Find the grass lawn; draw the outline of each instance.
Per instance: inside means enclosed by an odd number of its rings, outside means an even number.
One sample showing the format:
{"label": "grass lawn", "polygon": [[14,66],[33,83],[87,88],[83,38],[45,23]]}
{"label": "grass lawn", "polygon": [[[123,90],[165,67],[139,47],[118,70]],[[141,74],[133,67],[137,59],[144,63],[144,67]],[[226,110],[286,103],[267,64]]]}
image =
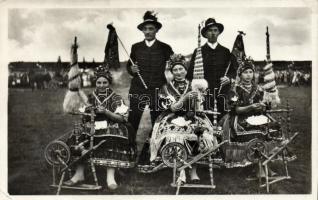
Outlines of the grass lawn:
{"label": "grass lawn", "polygon": [[[51,177],[51,168],[46,162],[44,156],[44,149],[48,143],[72,128],[74,121],[79,120],[79,118],[62,113],[62,103],[66,89],[62,89],[54,91],[47,90],[31,92],[31,89],[9,89],[8,119],[8,192],[12,195],[16,195],[55,194],[56,190],[49,187],[52,182]],[[271,188],[271,192],[275,194],[306,194],[311,193],[311,122],[311,87],[288,87],[279,89],[283,103],[288,99],[290,104],[294,109],[292,116],[292,129],[301,133],[290,146],[299,159],[291,163],[289,169],[292,179],[275,184]],[[153,174],[138,174],[135,170],[126,171],[124,176],[118,176],[118,181],[121,185],[116,191],[112,192],[105,189],[96,193],[71,190],[63,190],[61,194],[175,194],[175,189],[169,186],[172,180],[172,169],[166,169]],[[251,167],[246,168],[226,169],[215,169],[215,183],[217,187],[214,191],[203,189],[181,189],[181,194],[254,194],[258,192],[257,184],[243,180],[251,172]],[[143,117],[141,126],[137,136],[137,140],[139,152],[147,134],[151,129],[149,116],[146,112]],[[204,183],[208,183],[209,179],[207,168],[199,168],[199,175]],[[115,90],[127,99],[127,93],[128,87],[121,85],[116,85]],[[105,186],[105,181],[106,177],[101,169],[97,169],[101,184]]]}

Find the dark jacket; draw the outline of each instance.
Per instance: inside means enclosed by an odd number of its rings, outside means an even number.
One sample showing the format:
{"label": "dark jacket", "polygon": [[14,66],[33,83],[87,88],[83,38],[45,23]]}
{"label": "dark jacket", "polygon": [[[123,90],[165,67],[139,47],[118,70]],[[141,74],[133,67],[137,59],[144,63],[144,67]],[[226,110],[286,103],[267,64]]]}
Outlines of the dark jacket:
{"label": "dark jacket", "polygon": [[[170,57],[173,53],[172,49],[169,45],[162,42],[156,40],[152,46],[150,47],[147,46],[144,41],[139,42],[132,45],[131,52],[130,56],[134,63],[140,67],[140,73],[142,77],[147,85],[149,89],[159,88],[166,83],[166,79],[164,74],[166,63]],[[127,67],[128,73],[134,76],[131,82],[131,86],[130,91],[138,91],[144,87],[137,74],[133,74],[131,71],[131,62],[128,62]]]}
{"label": "dark jacket", "polygon": [[[219,44],[217,46],[215,49],[212,49],[207,43],[201,47],[203,61],[204,75],[205,79],[207,80],[212,93],[214,88],[219,88],[220,86],[220,78],[224,76],[227,67],[231,59],[231,63],[227,76],[233,79],[235,79],[236,78],[237,66],[238,65],[234,55],[232,55],[228,49]],[[194,63],[196,54],[196,48],[191,59],[187,77],[190,80],[192,80],[193,76]]]}

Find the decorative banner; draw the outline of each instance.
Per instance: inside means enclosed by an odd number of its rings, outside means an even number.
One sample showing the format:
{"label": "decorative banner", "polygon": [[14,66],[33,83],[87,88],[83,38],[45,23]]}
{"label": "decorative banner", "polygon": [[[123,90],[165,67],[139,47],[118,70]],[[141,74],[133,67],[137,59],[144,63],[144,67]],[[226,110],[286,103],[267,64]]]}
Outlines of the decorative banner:
{"label": "decorative banner", "polygon": [[240,67],[244,61],[246,57],[244,45],[243,38],[243,36],[241,36],[246,34],[241,31],[239,31],[239,33],[236,38],[234,44],[233,43],[232,53],[236,58],[239,65]]}
{"label": "decorative banner", "polygon": [[107,27],[109,30],[108,38],[105,49],[105,54],[104,63],[110,68],[119,69],[120,67],[119,57],[118,48],[118,39],[116,31],[112,24],[108,24]]}

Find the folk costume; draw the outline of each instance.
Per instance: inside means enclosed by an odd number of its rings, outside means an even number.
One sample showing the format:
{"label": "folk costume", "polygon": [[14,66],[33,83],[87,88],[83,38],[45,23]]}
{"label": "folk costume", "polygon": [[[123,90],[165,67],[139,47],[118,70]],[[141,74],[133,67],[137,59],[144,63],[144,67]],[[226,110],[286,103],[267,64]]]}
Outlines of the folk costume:
{"label": "folk costume", "polygon": [[[94,145],[98,144],[101,140],[107,140],[103,144],[96,149],[93,154],[93,162],[97,165],[108,167],[121,168],[131,168],[135,166],[136,150],[135,144],[130,136],[135,135],[133,127],[127,122],[128,111],[128,107],[125,105],[121,96],[117,94],[111,89],[107,87],[106,92],[98,92],[98,90],[94,90],[88,97],[89,104],[95,107],[101,107],[111,112],[122,116],[125,122],[121,123],[119,122],[113,121],[107,117],[104,113],[96,113],[95,120],[95,126]],[[103,72],[98,72],[97,73],[97,77],[104,77],[111,83],[112,80],[109,72],[104,72],[102,68],[98,70]],[[89,123],[91,118],[86,116],[82,119],[84,123]],[[87,108],[85,112],[90,112]]]}
{"label": "folk costume", "polygon": [[[250,105],[254,103],[259,103],[262,101],[264,93],[263,89],[256,84],[246,85],[240,83],[234,87],[230,92],[229,97],[230,106],[231,110],[230,113],[231,119],[232,139],[238,134],[247,131],[255,130],[256,126],[259,130],[260,126],[259,125],[267,124],[267,120],[270,120],[266,116],[261,114],[254,111],[238,115],[236,114],[235,109],[238,106],[246,106]],[[250,120],[254,121],[251,119],[257,120],[257,118],[261,120],[258,124],[253,125]]]}
{"label": "folk costume", "polygon": [[[128,120],[137,132],[144,109],[146,105],[149,105],[152,125],[153,125],[160,112],[156,105],[157,99],[156,91],[167,81],[164,74],[166,67],[166,63],[169,59],[171,54],[173,54],[172,48],[168,45],[156,39],[152,41],[147,41],[145,40],[132,45],[130,58],[139,68],[140,74],[148,88],[146,90],[140,78],[137,74],[132,73],[131,69],[132,63],[128,61],[127,68],[128,73],[133,76],[129,91],[130,108]],[[138,29],[141,31],[146,24],[154,24],[158,31],[162,26],[160,22],[158,22],[157,17],[149,11],[147,11],[144,16],[144,22],[138,25]],[[149,160],[149,144],[146,140],[146,142],[140,156],[139,162],[148,162],[145,160]],[[133,140],[135,141],[137,135],[133,135]]]}
{"label": "folk costume", "polygon": [[[229,49],[217,43],[212,44],[208,42],[201,47],[202,58],[204,73],[204,79],[206,79],[208,83],[209,91],[210,95],[207,97],[210,98],[210,102],[213,102],[212,97],[214,94],[214,89],[220,87],[220,78],[224,76],[226,69],[230,62],[230,65],[227,76],[231,79],[235,79],[236,76],[237,64],[235,57],[230,53]],[[210,18],[205,21],[205,25],[201,31],[202,36],[206,38],[206,32],[210,27],[215,26],[219,28],[220,33],[222,33],[224,29],[223,25],[217,22],[212,18]],[[224,96],[225,98],[230,88],[229,85],[223,87],[219,95],[224,97],[218,98],[218,112],[221,112],[221,117],[225,112],[225,104]],[[193,73],[197,51],[196,48],[193,53],[191,58],[189,70],[187,76],[188,79],[191,80],[193,79]],[[210,107],[205,109],[214,109]],[[216,95],[218,95],[217,90],[216,91]]]}
{"label": "folk costume", "polygon": [[[116,189],[118,186],[114,177],[116,168],[133,168],[135,164],[136,147],[130,136],[135,134],[133,129],[127,122],[128,107],[124,105],[122,98],[110,89],[107,84],[112,84],[112,76],[108,70],[101,66],[97,68],[96,75],[96,88],[92,93],[88,95],[88,99],[87,106],[79,109],[79,111],[91,114],[91,115],[83,115],[81,127],[80,125],[76,131],[81,131],[81,134],[74,134],[69,138],[67,142],[69,146],[76,144],[80,144],[71,149],[72,160],[80,159],[75,168],[75,174],[67,181],[63,183],[64,185],[73,186],[80,184],[85,180],[84,173],[85,163],[88,161],[92,164],[104,167],[106,169],[107,179],[107,185],[109,189]],[[89,160],[86,158],[87,152],[92,150]],[[93,124],[94,129],[91,128]],[[93,113],[94,117],[91,116]]]}
{"label": "folk costume", "polygon": [[[159,95],[161,105],[166,109],[156,120],[151,137],[150,146],[151,153],[150,160],[152,162],[156,160],[157,156],[159,156],[161,147],[165,144],[172,142],[178,142],[185,145],[188,151],[189,155],[195,155],[199,150],[198,135],[195,134],[199,126],[203,132],[203,137],[202,141],[207,149],[215,143],[211,134],[213,131],[211,122],[204,114],[195,116],[193,112],[194,103],[191,99],[185,102],[176,110],[172,109],[172,104],[179,101],[192,90],[191,86],[191,82],[186,79],[180,80],[173,79],[173,80],[167,83],[160,89]],[[178,58],[174,60],[170,61],[169,65],[172,69],[175,64],[182,64],[187,70],[186,63],[178,62]]]}
{"label": "folk costume", "polygon": [[[224,122],[229,124],[224,126],[224,139],[231,139],[231,141],[235,141],[240,139],[244,139],[244,136],[248,136],[250,134],[254,134],[261,131],[265,132],[269,124],[271,128],[278,128],[274,126],[278,124],[271,124],[272,121],[269,116],[262,111],[258,111],[252,110],[239,114],[236,113],[236,107],[243,107],[251,105],[255,103],[259,103],[263,102],[264,93],[264,89],[257,84],[253,81],[250,83],[246,83],[239,79],[238,83],[234,84],[229,94],[228,104],[231,110],[229,114],[229,118]],[[247,61],[238,70],[239,75],[244,71],[248,69],[252,69],[255,73],[255,69],[253,64]],[[269,109],[269,105],[267,105],[267,109]],[[242,135],[243,137],[237,137]]]}

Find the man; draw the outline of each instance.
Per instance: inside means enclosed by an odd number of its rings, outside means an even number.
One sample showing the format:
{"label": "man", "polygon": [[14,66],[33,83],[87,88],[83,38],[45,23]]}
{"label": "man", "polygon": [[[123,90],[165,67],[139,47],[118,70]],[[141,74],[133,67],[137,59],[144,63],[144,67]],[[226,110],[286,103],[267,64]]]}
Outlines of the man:
{"label": "man", "polygon": [[[207,38],[207,43],[202,46],[201,48],[203,63],[204,72],[204,76],[208,83],[209,84],[210,94],[214,95],[214,88],[217,88],[223,87],[218,95],[218,89],[215,92],[218,98],[218,111],[221,112],[221,116],[217,117],[220,119],[226,113],[225,104],[225,100],[224,98],[229,90],[231,82],[233,82],[236,76],[237,62],[234,56],[230,52],[227,48],[219,44],[217,40],[219,35],[224,31],[224,27],[221,23],[217,23],[214,18],[209,18],[205,21],[205,25],[201,31],[201,35],[205,38]],[[196,49],[191,58],[189,70],[187,76],[188,79],[192,80],[193,76],[193,72],[196,53]],[[207,105],[207,109],[213,108],[213,101],[210,95],[210,105]],[[227,74],[225,76],[226,69],[230,63],[230,66]]]}
{"label": "man", "polygon": [[[145,40],[134,44],[131,49],[131,53],[130,57],[134,63],[128,62],[127,69],[129,74],[133,76],[129,92],[130,106],[130,110],[128,120],[130,122],[137,132],[144,109],[149,104],[152,126],[160,113],[156,108],[156,88],[160,88],[166,81],[165,75],[164,75],[166,64],[173,52],[170,46],[156,39],[156,34],[163,25],[157,21],[157,17],[151,12],[147,11],[144,16],[144,21],[136,27],[145,35]],[[143,80],[147,87],[146,89],[141,79]]]}

